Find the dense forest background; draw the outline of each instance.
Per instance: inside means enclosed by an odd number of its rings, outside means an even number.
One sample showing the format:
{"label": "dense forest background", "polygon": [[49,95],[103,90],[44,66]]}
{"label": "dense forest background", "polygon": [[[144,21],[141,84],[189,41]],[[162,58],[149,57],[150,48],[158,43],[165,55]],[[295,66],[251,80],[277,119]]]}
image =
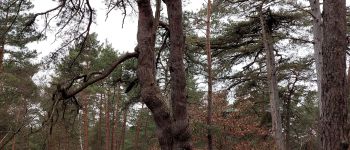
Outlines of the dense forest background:
{"label": "dense forest background", "polygon": [[[35,7],[30,0],[0,0],[0,149],[10,149],[89,150],[107,149],[105,150],[196,149],[240,150],[267,149],[290,150],[347,149],[349,136],[347,117],[349,72],[346,76],[346,57],[348,57],[348,32],[350,8],[346,7],[345,0],[283,0],[224,0],[208,1],[197,11],[182,11],[182,5],[190,5],[190,2],[178,0],[100,0],[106,7],[108,19],[114,19],[109,13],[113,11],[121,12],[124,18],[119,22],[123,24],[125,17],[138,17],[137,42],[134,51],[116,50],[110,42],[114,39],[99,41],[97,32],[90,31],[98,13],[88,0],[56,0],[57,6],[42,12],[30,11]],[[26,45],[34,42],[47,40],[48,36],[54,36],[61,45],[47,56],[38,59],[38,51],[46,51],[48,47],[34,50]],[[40,82],[34,81],[33,77],[38,75],[44,78]]]}

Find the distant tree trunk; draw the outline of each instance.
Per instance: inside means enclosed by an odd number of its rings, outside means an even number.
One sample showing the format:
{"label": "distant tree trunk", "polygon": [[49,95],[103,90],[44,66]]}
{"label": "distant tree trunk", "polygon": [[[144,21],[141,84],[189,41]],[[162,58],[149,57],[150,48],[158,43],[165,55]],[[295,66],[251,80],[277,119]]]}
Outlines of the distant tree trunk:
{"label": "distant tree trunk", "polygon": [[187,109],[186,86],[186,81],[184,65],[183,59],[184,55],[184,51],[185,39],[183,31],[182,12],[182,0],[163,0],[167,7],[167,11],[169,20],[170,40],[170,56],[169,60],[170,62],[171,90],[171,100],[172,104],[173,120],[172,131],[174,139],[174,145],[175,149],[192,149],[191,139],[191,135],[189,127],[189,121]]}
{"label": "distant tree trunk", "polygon": [[99,106],[99,117],[98,130],[98,134],[97,132],[98,140],[97,138],[98,142],[98,147],[95,148],[99,148],[102,147],[103,140],[102,139],[102,124],[103,108],[103,103],[102,94],[100,94],[100,98],[99,101],[100,99]]}
{"label": "distant tree trunk", "polygon": [[126,109],[125,111],[124,109],[123,116],[123,123],[121,137],[121,141],[120,139],[121,143],[121,148],[119,149],[123,150],[124,149],[125,141],[126,128],[127,118],[128,109]]}
{"label": "distant tree trunk", "polygon": [[[18,112],[16,112],[16,117],[15,118],[17,124],[19,122],[19,118],[21,113],[20,108],[16,108],[14,109]],[[16,148],[16,139],[17,135],[14,135],[12,141],[12,150],[15,150]]]}
{"label": "distant tree trunk", "polygon": [[263,10],[263,3],[259,9],[260,13],[260,22],[262,29],[262,38],[265,50],[266,50],[266,54],[267,74],[269,90],[269,94],[271,110],[272,122],[272,129],[277,148],[279,150],[286,150],[284,138],[282,131],[282,125],[280,109],[280,102],[278,92],[278,88],[276,76],[275,59],[272,40],[272,27],[267,26],[266,21],[266,19]]}
{"label": "distant tree trunk", "polygon": [[286,149],[287,150],[291,149],[290,146],[291,146],[290,143],[290,125],[291,109],[291,94],[289,94],[286,100],[286,105],[285,110],[286,108],[286,113],[285,118],[286,116],[285,127],[285,139],[286,145],[285,143]]}
{"label": "distant tree trunk", "polygon": [[[3,61],[4,57],[4,46],[5,46],[4,42],[1,41],[4,41],[0,39],[0,73],[1,75],[4,71],[3,64],[4,59]],[[0,38],[4,38],[2,37],[0,37]]]}
{"label": "distant tree trunk", "polygon": [[116,140],[118,140],[117,135],[119,119],[119,107],[118,105],[120,101],[120,89],[119,85],[116,85],[115,92],[116,93],[115,96],[115,110],[114,115],[115,113],[114,118],[115,116],[114,120],[114,124],[112,136],[114,138],[112,142],[113,143],[112,146],[112,150],[118,150],[118,144],[117,146],[118,141]]}
{"label": "distant tree trunk", "polygon": [[12,150],[15,150],[16,140],[16,136],[14,136],[12,140]]}
{"label": "distant tree trunk", "polygon": [[134,144],[134,149],[139,149],[139,143],[138,138],[139,140],[141,126],[142,120],[142,113],[144,105],[145,104],[142,104],[141,109],[138,115],[137,119],[136,128],[136,132]]}
{"label": "distant tree trunk", "polygon": [[83,125],[84,133],[83,131],[84,136],[83,134],[84,139],[83,146],[83,150],[88,150],[88,145],[89,147],[88,141],[89,137],[88,139],[88,130],[89,126],[88,123],[89,125],[88,118],[88,100],[87,96],[85,92],[82,93],[83,107],[83,118],[82,116],[83,121]]}
{"label": "distant tree trunk", "polygon": [[109,112],[110,114],[109,109],[109,96],[111,95],[107,94],[107,98],[105,94],[104,96],[105,104],[105,120],[106,126],[105,130],[106,128],[105,132],[106,136],[105,134],[105,149],[108,150],[110,149],[110,116]]}
{"label": "distant tree trunk", "polygon": [[[146,118],[144,128],[144,139],[148,139],[148,124],[149,122]],[[147,146],[149,144],[147,140],[146,142]]]}
{"label": "distant tree trunk", "polygon": [[320,126],[321,146],[323,150],[341,150],[346,149],[349,145],[347,139],[347,118],[348,108],[347,101],[346,74],[346,49],[347,45],[346,32],[346,0],[325,0],[323,3],[323,36],[324,40],[322,46],[322,80],[321,85],[322,89],[321,100],[321,107],[320,111],[321,115],[320,122]]}
{"label": "distant tree trunk", "polygon": [[309,0],[310,5],[311,9],[311,12],[313,16],[313,31],[314,51],[314,55],[316,67],[317,81],[317,86],[318,90],[317,95],[319,103],[319,108],[322,108],[321,103],[321,93],[322,89],[321,85],[322,77],[322,66],[321,68],[322,60],[322,56],[321,58],[322,50],[323,34],[322,23],[322,19],[319,0]]}
{"label": "distant tree trunk", "polygon": [[285,108],[284,106],[285,112],[285,144],[286,150],[288,150],[292,149],[290,143],[290,136],[291,125],[290,121],[291,121],[292,110],[291,103],[293,94],[294,96],[295,90],[295,86],[299,79],[297,76],[293,82],[294,83],[289,83],[287,88],[288,90],[288,94],[285,99]]}
{"label": "distant tree trunk", "polygon": [[212,75],[211,48],[210,38],[211,14],[211,0],[208,0],[207,9],[207,20],[206,25],[207,23],[206,36],[206,47],[207,59],[208,67],[207,65],[208,79],[208,93],[207,98],[208,102],[207,119],[207,127],[208,127],[207,131],[208,149],[208,150],[212,150],[213,149],[212,136],[211,126],[212,114]]}
{"label": "distant tree trunk", "polygon": [[64,131],[65,135],[65,150],[69,150],[70,148],[70,141],[69,137],[70,139],[69,132],[69,131],[66,127],[65,129],[65,133]]}

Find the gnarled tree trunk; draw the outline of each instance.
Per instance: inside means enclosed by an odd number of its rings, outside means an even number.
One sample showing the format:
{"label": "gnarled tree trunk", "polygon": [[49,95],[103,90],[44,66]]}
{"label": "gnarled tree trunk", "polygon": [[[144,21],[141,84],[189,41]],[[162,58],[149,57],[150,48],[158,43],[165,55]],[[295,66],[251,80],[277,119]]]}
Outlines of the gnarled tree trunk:
{"label": "gnarled tree trunk", "polygon": [[141,99],[151,111],[156,125],[157,135],[161,149],[163,150],[182,149],[192,149],[190,139],[189,123],[187,113],[187,107],[186,93],[185,89],[186,85],[185,73],[183,61],[184,51],[184,38],[182,24],[182,4],[181,0],[162,0],[166,3],[169,19],[170,41],[170,62],[171,84],[171,97],[173,118],[171,118],[170,112],[162,98],[160,90],[156,83],[155,76],[155,53],[154,49],[155,43],[155,34],[154,25],[155,27],[152,11],[150,0],[138,0],[137,2],[139,10],[138,35],[137,34],[138,45],[137,49],[139,53],[138,58],[138,63],[137,74],[141,89]]}
{"label": "gnarled tree trunk", "polygon": [[151,5],[149,0],[138,0],[137,2],[139,10],[138,31],[137,38],[138,44],[137,51],[139,52],[138,59],[137,75],[139,80],[141,91],[141,99],[151,111],[156,125],[156,131],[160,146],[162,150],[172,150],[173,142],[172,136],[171,117],[168,109],[165,104],[161,99],[161,95],[160,90],[156,83],[155,76],[155,56],[154,52],[155,38],[153,35],[153,17]]}

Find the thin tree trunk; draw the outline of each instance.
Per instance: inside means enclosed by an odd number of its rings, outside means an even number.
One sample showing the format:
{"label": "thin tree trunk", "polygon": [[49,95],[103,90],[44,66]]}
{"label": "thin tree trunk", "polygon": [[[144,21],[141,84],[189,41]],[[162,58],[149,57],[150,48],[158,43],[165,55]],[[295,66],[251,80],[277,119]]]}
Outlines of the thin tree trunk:
{"label": "thin tree trunk", "polygon": [[155,40],[153,26],[154,25],[151,5],[149,0],[138,0],[137,2],[139,10],[138,29],[137,42],[138,40],[138,46],[136,50],[139,52],[138,59],[137,75],[139,80],[141,92],[141,99],[151,111],[156,125],[157,135],[161,149],[164,150],[172,150],[173,144],[171,122],[172,124],[170,114],[166,105],[161,99],[161,95],[160,90],[156,83],[155,76],[155,57],[154,50]]}
{"label": "thin tree trunk", "polygon": [[285,144],[286,150],[288,150],[292,149],[290,143],[290,134],[291,126],[290,122],[291,120],[292,110],[291,106],[292,96],[294,95],[295,87],[295,86],[298,81],[298,77],[296,77],[294,82],[291,84],[291,88],[288,84],[288,91],[289,93],[286,98],[285,109],[286,109],[285,114],[286,112],[285,118],[286,122],[285,123]]}
{"label": "thin tree trunk", "polygon": [[[83,124],[82,123],[83,121],[81,121],[79,126],[79,145],[81,150],[84,150],[83,142],[83,138],[82,135],[83,137],[82,128]],[[82,118],[82,115],[79,114],[78,116],[80,121],[80,118],[82,120],[83,116]]]}
{"label": "thin tree trunk", "polygon": [[15,150],[16,140],[16,136],[14,136],[12,142],[12,150]]}
{"label": "thin tree trunk", "polygon": [[89,124],[88,119],[88,100],[87,96],[85,92],[82,93],[83,105],[83,127],[84,131],[83,134],[84,139],[83,146],[83,150],[88,150],[89,143],[88,142],[89,138],[88,137],[88,129],[89,127],[88,122]]}
{"label": "thin tree trunk", "polygon": [[286,149],[287,150],[291,149],[290,146],[290,124],[291,108],[290,104],[291,102],[291,96],[288,96],[287,100],[286,101],[286,114],[285,118],[286,116],[285,129],[285,139],[286,145],[285,143]]}
{"label": "thin tree trunk", "polygon": [[322,77],[322,70],[321,66],[322,62],[322,56],[321,58],[322,50],[323,34],[322,23],[322,19],[319,0],[309,0],[312,15],[313,19],[313,31],[314,51],[314,55],[316,67],[317,81],[317,85],[318,91],[317,95],[319,102],[319,108],[322,108],[321,103],[321,93],[322,89],[321,85]]}
{"label": "thin tree trunk", "polygon": [[207,59],[208,67],[207,65],[208,79],[208,93],[207,98],[208,102],[207,115],[207,134],[208,146],[208,150],[212,150],[213,148],[212,133],[211,129],[212,111],[212,71],[211,52],[210,33],[211,25],[211,0],[208,0],[207,9],[207,23],[206,21],[207,26],[206,33],[206,47]]}
{"label": "thin tree trunk", "polygon": [[66,127],[65,134],[65,150],[69,150],[70,148],[70,139],[68,138],[70,138],[68,129]]}
{"label": "thin tree trunk", "polygon": [[282,125],[280,109],[280,102],[278,92],[278,88],[276,76],[275,59],[272,40],[272,28],[267,26],[265,17],[263,11],[263,3],[259,9],[260,13],[260,22],[262,29],[262,35],[265,51],[266,49],[266,57],[267,71],[269,91],[270,104],[271,108],[272,124],[272,129],[277,148],[279,150],[284,150],[286,149],[285,145],[284,138],[282,131]]}
{"label": "thin tree trunk", "polygon": [[[16,148],[16,137],[18,136],[14,135],[12,141],[12,150],[15,150]],[[21,112],[19,108],[15,109],[17,110],[16,117],[16,122],[18,123],[20,115],[20,111]]]}
{"label": "thin tree trunk", "polygon": [[4,59],[3,61],[4,57],[4,44],[5,46],[4,42],[1,42],[0,40],[0,73],[1,75],[4,71],[3,63]]}
{"label": "thin tree trunk", "polygon": [[125,111],[124,109],[123,116],[123,123],[121,137],[121,141],[120,139],[121,143],[121,150],[123,150],[124,149],[125,141],[126,130],[127,116],[128,109],[126,109]]}
{"label": "thin tree trunk", "polygon": [[322,89],[320,114],[321,112],[320,124],[321,148],[324,150],[340,150],[347,149],[349,145],[347,139],[347,117],[348,109],[347,100],[346,75],[346,49],[347,45],[346,32],[346,0],[325,0],[323,3],[323,36],[324,40],[322,46],[322,78],[321,85]]}
{"label": "thin tree trunk", "polygon": [[98,142],[98,147],[95,148],[99,148],[102,147],[103,140],[102,139],[102,123],[103,109],[103,105],[102,94],[100,94],[100,98],[99,101],[100,99],[99,106],[99,117],[98,130],[98,134],[97,132],[98,136],[97,134],[98,140],[97,138]]}
{"label": "thin tree trunk", "polygon": [[106,133],[105,138],[105,149],[108,150],[110,149],[110,121],[109,106],[109,94],[107,94],[107,99],[105,94],[104,96],[105,104],[105,120],[106,126],[105,135]]}
{"label": "thin tree trunk", "polygon": [[138,140],[140,135],[140,131],[142,124],[141,126],[142,120],[142,113],[144,105],[145,104],[142,104],[141,109],[137,118],[136,129],[136,133],[135,137],[134,146],[135,149],[139,149],[139,142]]}
{"label": "thin tree trunk", "polygon": [[173,120],[172,131],[174,139],[174,149],[185,149],[187,150],[192,149],[191,139],[191,135],[189,127],[189,120],[187,110],[186,85],[186,81],[184,65],[183,59],[184,55],[184,51],[185,39],[183,31],[182,12],[182,0],[163,0],[167,7],[168,16],[169,20],[170,40],[170,56],[169,60],[170,64],[171,88],[171,100],[172,104]]}
{"label": "thin tree trunk", "polygon": [[118,140],[117,135],[118,128],[119,116],[119,112],[118,114],[119,107],[118,105],[120,101],[120,89],[119,85],[116,85],[115,92],[116,93],[115,96],[115,110],[114,115],[115,113],[114,118],[115,116],[114,121],[113,133],[112,137],[114,137],[114,141],[113,139],[112,144],[113,142],[112,146],[112,150],[118,150],[118,146],[117,145],[118,141],[116,140]]}
{"label": "thin tree trunk", "polygon": [[[149,122],[146,118],[145,122],[144,131],[144,139],[148,139],[148,124]],[[149,145],[148,141],[146,141],[147,146]],[[147,147],[147,148],[148,148],[149,147]]]}

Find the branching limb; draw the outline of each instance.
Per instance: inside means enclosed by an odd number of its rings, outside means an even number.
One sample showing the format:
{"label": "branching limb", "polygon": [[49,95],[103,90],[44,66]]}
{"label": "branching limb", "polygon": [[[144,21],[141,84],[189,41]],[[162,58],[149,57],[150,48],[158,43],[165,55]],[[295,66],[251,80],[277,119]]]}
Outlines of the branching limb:
{"label": "branching limb", "polygon": [[[70,98],[80,92],[84,89],[93,84],[107,77],[118,65],[127,60],[138,56],[138,53],[136,52],[132,52],[134,53],[127,53],[119,58],[119,59],[111,64],[108,68],[101,72],[94,72],[88,75],[86,75],[86,81],[81,84],[78,88],[70,90],[70,86],[69,88],[65,87],[59,87],[62,89],[58,89],[56,90],[61,91],[61,96],[63,96],[62,99],[66,99]],[[73,85],[72,81],[69,85]],[[85,76],[83,75],[84,76],[80,76],[80,78]],[[62,93],[63,92],[65,93]]]}

